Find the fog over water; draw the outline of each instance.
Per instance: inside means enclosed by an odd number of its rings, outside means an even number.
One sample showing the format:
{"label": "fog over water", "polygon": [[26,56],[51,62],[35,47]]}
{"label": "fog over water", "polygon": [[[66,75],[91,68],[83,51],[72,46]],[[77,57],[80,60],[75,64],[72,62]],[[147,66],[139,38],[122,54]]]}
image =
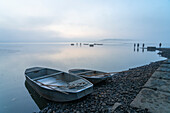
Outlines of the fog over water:
{"label": "fog over water", "polygon": [[[139,49],[139,51],[133,49],[133,44],[129,43],[113,43],[105,44],[102,46],[97,45],[93,47],[89,47],[88,45],[77,45],[71,46],[70,43],[55,43],[51,44],[0,44],[0,63],[1,61],[0,70],[0,76],[1,80],[0,85],[0,112],[4,113],[9,112],[20,112],[29,113],[35,111],[39,111],[39,108],[30,95],[25,85],[25,79],[24,72],[26,68],[37,66],[46,67],[52,68],[68,72],[68,69],[77,68],[85,68],[99,70],[109,72],[115,72],[129,69],[135,67],[144,65],[156,61],[165,59],[156,54],[158,52],[150,52],[145,50]],[[41,103],[44,104],[46,103]],[[43,106],[45,105],[40,105]]]}

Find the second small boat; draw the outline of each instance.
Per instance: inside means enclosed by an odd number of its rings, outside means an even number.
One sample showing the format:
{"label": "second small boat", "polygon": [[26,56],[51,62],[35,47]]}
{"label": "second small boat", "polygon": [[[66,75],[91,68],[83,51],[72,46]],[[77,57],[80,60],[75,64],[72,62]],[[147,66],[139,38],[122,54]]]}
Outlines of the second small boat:
{"label": "second small boat", "polygon": [[109,73],[108,73],[100,71],[85,69],[70,69],[69,72],[71,74],[77,75],[82,77],[88,80],[94,84],[98,83],[105,80],[110,77],[114,75],[115,74]]}

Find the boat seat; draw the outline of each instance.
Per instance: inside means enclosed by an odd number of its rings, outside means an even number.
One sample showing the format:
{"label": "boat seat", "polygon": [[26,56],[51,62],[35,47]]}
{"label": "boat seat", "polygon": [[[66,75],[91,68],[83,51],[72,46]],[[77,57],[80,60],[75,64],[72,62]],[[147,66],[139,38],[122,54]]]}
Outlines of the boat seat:
{"label": "boat seat", "polygon": [[87,73],[96,72],[94,71],[87,71],[83,72],[77,73],[77,75],[86,74]]}
{"label": "boat seat", "polygon": [[64,73],[62,72],[57,72],[59,73],[55,73],[47,75],[46,75],[39,77],[33,79],[34,81],[42,79],[53,76]]}

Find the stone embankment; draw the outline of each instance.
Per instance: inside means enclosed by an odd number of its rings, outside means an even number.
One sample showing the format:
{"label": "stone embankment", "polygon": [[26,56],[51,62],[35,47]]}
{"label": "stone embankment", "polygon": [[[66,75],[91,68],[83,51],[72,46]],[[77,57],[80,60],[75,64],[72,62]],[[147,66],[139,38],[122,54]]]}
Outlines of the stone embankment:
{"label": "stone embankment", "polygon": [[141,90],[145,84],[151,76],[157,69],[163,61],[158,61],[160,62],[155,62],[148,65],[143,66],[131,69],[130,69],[126,72],[121,72],[117,74],[111,78],[94,86],[94,92],[91,94],[83,98],[76,101],[65,103],[60,103],[50,102],[47,107],[41,110],[40,113],[44,112],[53,113],[61,113],[59,112],[66,113],[74,113],[93,112],[97,112],[95,113],[102,112],[111,112],[122,113],[127,112],[131,113],[136,112],[148,112],[148,109],[138,108],[130,106],[130,104]]}
{"label": "stone embankment", "polygon": [[165,49],[167,48],[162,49],[161,47],[160,52],[161,50],[160,54],[164,57],[168,58],[167,61],[163,62],[160,66],[154,73],[151,77],[146,83],[143,88],[139,93],[135,99],[134,99],[130,105],[134,107],[140,108],[142,109],[146,109],[150,112],[155,113],[170,113],[170,49]]}

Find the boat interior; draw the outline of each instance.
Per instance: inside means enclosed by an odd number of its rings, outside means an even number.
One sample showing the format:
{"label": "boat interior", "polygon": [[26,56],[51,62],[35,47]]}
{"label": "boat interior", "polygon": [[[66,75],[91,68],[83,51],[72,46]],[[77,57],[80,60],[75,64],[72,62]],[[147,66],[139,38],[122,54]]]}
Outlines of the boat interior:
{"label": "boat interior", "polygon": [[75,70],[77,69],[73,70],[70,70],[70,72],[75,74],[78,75],[82,75],[90,77],[91,76],[105,76],[100,74],[103,74],[105,72],[91,70],[79,69]]}

